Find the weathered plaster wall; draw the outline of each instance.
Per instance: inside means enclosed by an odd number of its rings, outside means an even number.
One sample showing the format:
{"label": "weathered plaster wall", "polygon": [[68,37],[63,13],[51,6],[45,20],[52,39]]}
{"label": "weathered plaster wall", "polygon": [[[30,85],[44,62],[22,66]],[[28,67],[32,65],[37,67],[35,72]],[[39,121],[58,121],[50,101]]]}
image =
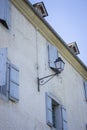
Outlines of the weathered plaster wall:
{"label": "weathered plaster wall", "polygon": [[[11,8],[11,25],[10,30],[5,29],[0,23],[0,48],[5,47],[9,48],[8,49],[8,57],[12,63],[19,67],[20,73],[20,87],[19,89],[20,99],[18,103],[14,103],[10,101],[6,102],[2,100],[0,100],[0,129],[3,130],[51,130],[49,129],[51,128],[46,125],[46,115],[45,96],[45,92],[50,92],[57,97],[60,102],[66,107],[67,111],[68,125],[68,129],[71,130],[85,130],[85,126],[87,119],[87,105],[85,101],[83,83],[83,79],[64,58],[63,59],[65,63],[65,68],[63,72],[59,75],[55,77],[45,85],[40,87],[40,92],[37,91],[37,77],[41,78],[42,77],[53,73],[53,71],[49,69],[48,62],[48,53],[47,46],[48,42],[38,31],[38,29],[34,28],[31,23],[30,24],[21,13],[12,5]],[[37,69],[38,66],[38,71]]]}

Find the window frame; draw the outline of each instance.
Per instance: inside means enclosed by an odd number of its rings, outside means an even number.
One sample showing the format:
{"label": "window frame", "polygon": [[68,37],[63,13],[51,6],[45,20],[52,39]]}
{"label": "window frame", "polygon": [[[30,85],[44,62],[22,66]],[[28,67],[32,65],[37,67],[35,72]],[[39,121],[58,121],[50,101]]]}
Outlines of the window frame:
{"label": "window frame", "polygon": [[59,104],[61,107],[61,102],[53,95],[51,94],[53,93],[47,93],[46,91],[45,95],[46,99],[46,124],[51,127],[56,128],[55,123],[53,119],[53,107],[52,110],[52,123],[49,123],[47,118],[49,117],[47,117],[48,115],[47,111],[48,113],[47,108],[48,110],[47,106],[48,102],[47,104],[47,98],[50,97],[52,102],[52,108],[53,106],[54,101],[57,107]]}

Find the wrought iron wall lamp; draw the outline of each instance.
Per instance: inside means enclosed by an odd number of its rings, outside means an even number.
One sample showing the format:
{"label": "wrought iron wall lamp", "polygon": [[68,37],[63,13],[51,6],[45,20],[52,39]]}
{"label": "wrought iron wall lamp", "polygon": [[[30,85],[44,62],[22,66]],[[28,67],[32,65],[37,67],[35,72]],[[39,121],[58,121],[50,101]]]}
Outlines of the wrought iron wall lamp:
{"label": "wrought iron wall lamp", "polygon": [[55,66],[56,67],[51,69],[53,69],[55,73],[41,78],[37,78],[38,84],[38,91],[40,91],[40,85],[44,85],[45,84],[55,76],[62,72],[64,69],[65,64],[63,60],[59,57],[57,57],[59,58],[54,61]]}

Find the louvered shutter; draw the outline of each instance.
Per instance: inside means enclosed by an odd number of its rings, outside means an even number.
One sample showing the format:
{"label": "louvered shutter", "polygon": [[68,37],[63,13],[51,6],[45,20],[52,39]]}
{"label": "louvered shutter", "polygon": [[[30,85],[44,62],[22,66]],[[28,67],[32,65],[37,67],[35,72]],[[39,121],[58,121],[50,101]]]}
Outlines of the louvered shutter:
{"label": "louvered shutter", "polygon": [[84,85],[85,93],[85,98],[87,102],[87,82],[85,81]]}
{"label": "louvered shutter", "polygon": [[47,123],[51,128],[53,125],[52,112],[52,101],[51,96],[50,98],[47,94],[46,96],[46,117]]}
{"label": "louvered shutter", "polygon": [[62,114],[62,126],[63,124],[62,128],[63,126],[63,130],[68,130],[67,127],[67,117],[66,110],[62,105],[62,110],[61,108]]}
{"label": "louvered shutter", "polygon": [[9,28],[10,24],[10,1],[8,0],[0,0],[0,22],[7,28]]}
{"label": "louvered shutter", "polygon": [[62,120],[61,109],[61,105],[57,105],[55,108],[55,125],[57,129],[58,130],[62,130]]}
{"label": "louvered shutter", "polygon": [[6,68],[7,54],[7,48],[0,48],[0,86],[4,86],[6,83]]}
{"label": "louvered shutter", "polygon": [[19,100],[19,72],[18,68],[11,64],[10,67],[10,84],[9,97],[10,99],[16,102]]}
{"label": "louvered shutter", "polygon": [[48,53],[49,63],[49,67],[53,69],[55,69],[55,64],[54,63],[57,58],[58,60],[58,51],[56,47],[50,44],[48,46]]}

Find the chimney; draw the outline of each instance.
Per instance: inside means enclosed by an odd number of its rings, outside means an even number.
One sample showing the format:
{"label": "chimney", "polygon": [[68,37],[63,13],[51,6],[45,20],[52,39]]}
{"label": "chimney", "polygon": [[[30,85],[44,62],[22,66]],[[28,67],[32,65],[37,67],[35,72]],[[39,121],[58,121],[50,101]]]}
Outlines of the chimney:
{"label": "chimney", "polygon": [[47,11],[43,2],[40,2],[33,4],[33,6],[36,10],[40,16],[44,17],[48,16],[48,15]]}
{"label": "chimney", "polygon": [[69,43],[68,46],[72,52],[76,55],[80,54],[80,51],[79,50],[76,42],[71,42],[73,43]]}

